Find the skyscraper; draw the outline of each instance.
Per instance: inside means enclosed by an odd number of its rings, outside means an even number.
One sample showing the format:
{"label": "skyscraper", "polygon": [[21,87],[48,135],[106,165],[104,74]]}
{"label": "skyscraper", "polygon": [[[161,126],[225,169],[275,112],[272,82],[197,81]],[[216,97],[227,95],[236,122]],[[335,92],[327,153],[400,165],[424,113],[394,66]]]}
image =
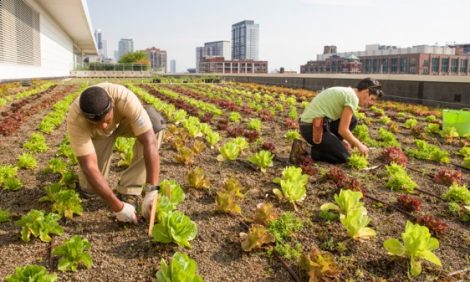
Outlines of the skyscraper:
{"label": "skyscraper", "polygon": [[103,49],[102,40],[102,33],[100,29],[96,29],[94,34],[98,49],[99,50]]}
{"label": "skyscraper", "polygon": [[199,73],[200,67],[200,65],[199,67],[201,61],[204,56],[204,47],[196,47],[196,73]]}
{"label": "skyscraper", "polygon": [[117,60],[118,60],[125,54],[131,52],[133,52],[134,48],[133,47],[133,39],[129,38],[124,38],[120,40],[118,44],[118,56]]}
{"label": "skyscraper", "polygon": [[253,20],[246,20],[232,25],[232,60],[245,60],[247,59],[258,60],[259,52],[259,24],[255,24]]}
{"label": "skyscraper", "polygon": [[103,44],[102,33],[100,29],[96,29],[94,35],[97,46],[98,52],[98,60],[101,62],[105,56],[103,54]]}
{"label": "skyscraper", "polygon": [[176,73],[176,62],[173,58],[171,61],[170,59],[170,73]]}

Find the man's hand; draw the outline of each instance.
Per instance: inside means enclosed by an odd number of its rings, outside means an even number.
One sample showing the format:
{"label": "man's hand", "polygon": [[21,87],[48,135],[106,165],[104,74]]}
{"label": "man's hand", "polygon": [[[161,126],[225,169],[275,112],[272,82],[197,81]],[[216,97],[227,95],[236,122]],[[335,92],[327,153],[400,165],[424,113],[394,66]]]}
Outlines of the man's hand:
{"label": "man's hand", "polygon": [[123,202],[123,207],[121,211],[117,212],[114,213],[114,214],[118,220],[118,221],[123,222],[127,222],[137,224],[137,220],[136,211],[134,206],[129,204],[125,202]]}
{"label": "man's hand", "polygon": [[158,196],[158,191],[155,190],[155,191],[148,192],[146,193],[142,203],[141,211],[142,215],[145,219],[148,219],[150,216],[151,212],[152,204],[157,196]]}

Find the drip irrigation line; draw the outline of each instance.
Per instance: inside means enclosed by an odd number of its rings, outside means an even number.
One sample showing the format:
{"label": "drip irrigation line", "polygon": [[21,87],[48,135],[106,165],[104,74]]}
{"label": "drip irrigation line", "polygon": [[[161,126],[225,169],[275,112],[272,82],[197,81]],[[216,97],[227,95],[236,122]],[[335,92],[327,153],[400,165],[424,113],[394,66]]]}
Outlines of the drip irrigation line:
{"label": "drip irrigation line", "polygon": [[[287,263],[279,254],[277,251],[273,251],[274,256],[279,260],[282,265],[288,272],[291,276],[293,280],[297,282],[302,282],[296,273]],[[244,226],[244,227],[248,229],[251,227],[245,222],[244,222],[243,218],[237,216],[238,221],[239,219],[240,224]]]}
{"label": "drip irrigation line", "polygon": [[364,197],[372,200],[378,202],[395,209],[400,212],[409,217],[415,220],[416,222],[417,218],[415,216],[408,212],[394,205],[381,200],[374,197],[366,194]]}
{"label": "drip irrigation line", "polygon": [[275,256],[281,263],[284,267],[289,273],[293,279],[293,280],[297,282],[301,282],[300,278],[299,278],[295,272],[279,254],[277,251],[274,251],[273,253]]}
{"label": "drip irrigation line", "polygon": [[445,200],[441,198],[441,197],[430,192],[428,192],[424,190],[417,188],[416,188],[413,190],[419,191],[421,193],[425,194],[429,196],[431,196],[445,202]]}

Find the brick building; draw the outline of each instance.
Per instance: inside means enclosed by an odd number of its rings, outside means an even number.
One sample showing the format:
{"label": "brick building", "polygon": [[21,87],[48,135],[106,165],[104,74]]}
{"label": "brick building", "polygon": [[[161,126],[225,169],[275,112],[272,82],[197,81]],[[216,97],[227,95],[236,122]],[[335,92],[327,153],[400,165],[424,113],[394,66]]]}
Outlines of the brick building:
{"label": "brick building", "polygon": [[224,57],[207,57],[202,59],[200,63],[200,67],[199,71],[202,73],[232,73],[236,74],[247,73],[268,73],[268,61],[242,60],[225,60]]}
{"label": "brick building", "polygon": [[151,66],[152,69],[165,73],[167,73],[167,52],[164,50],[159,49],[154,47],[150,48],[147,48],[145,51],[148,55]]}
{"label": "brick building", "polygon": [[[366,51],[317,55],[317,61],[310,61],[306,64],[301,66],[301,73],[359,73],[382,74],[405,74],[428,75],[462,75],[466,76],[470,75],[469,69],[470,53],[467,53],[468,44],[464,45],[459,45],[442,47],[422,45],[409,48],[397,48],[393,46],[367,45]],[[358,61],[351,59],[351,56],[356,56]],[[348,67],[348,63],[355,63]]]}

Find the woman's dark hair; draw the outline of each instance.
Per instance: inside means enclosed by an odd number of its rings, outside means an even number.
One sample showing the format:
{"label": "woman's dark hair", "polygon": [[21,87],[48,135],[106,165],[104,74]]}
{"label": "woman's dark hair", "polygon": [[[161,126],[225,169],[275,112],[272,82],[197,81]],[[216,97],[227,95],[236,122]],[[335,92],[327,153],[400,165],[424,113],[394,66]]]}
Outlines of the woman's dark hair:
{"label": "woman's dark hair", "polygon": [[99,121],[110,111],[112,107],[112,103],[111,99],[105,90],[100,87],[94,86],[88,88],[81,93],[79,101],[81,112],[87,119],[94,121]]}
{"label": "woman's dark hair", "polygon": [[382,87],[379,81],[374,79],[369,78],[365,78],[358,83],[356,87],[359,91],[366,89],[369,89],[370,93],[379,97],[381,97],[383,94]]}

